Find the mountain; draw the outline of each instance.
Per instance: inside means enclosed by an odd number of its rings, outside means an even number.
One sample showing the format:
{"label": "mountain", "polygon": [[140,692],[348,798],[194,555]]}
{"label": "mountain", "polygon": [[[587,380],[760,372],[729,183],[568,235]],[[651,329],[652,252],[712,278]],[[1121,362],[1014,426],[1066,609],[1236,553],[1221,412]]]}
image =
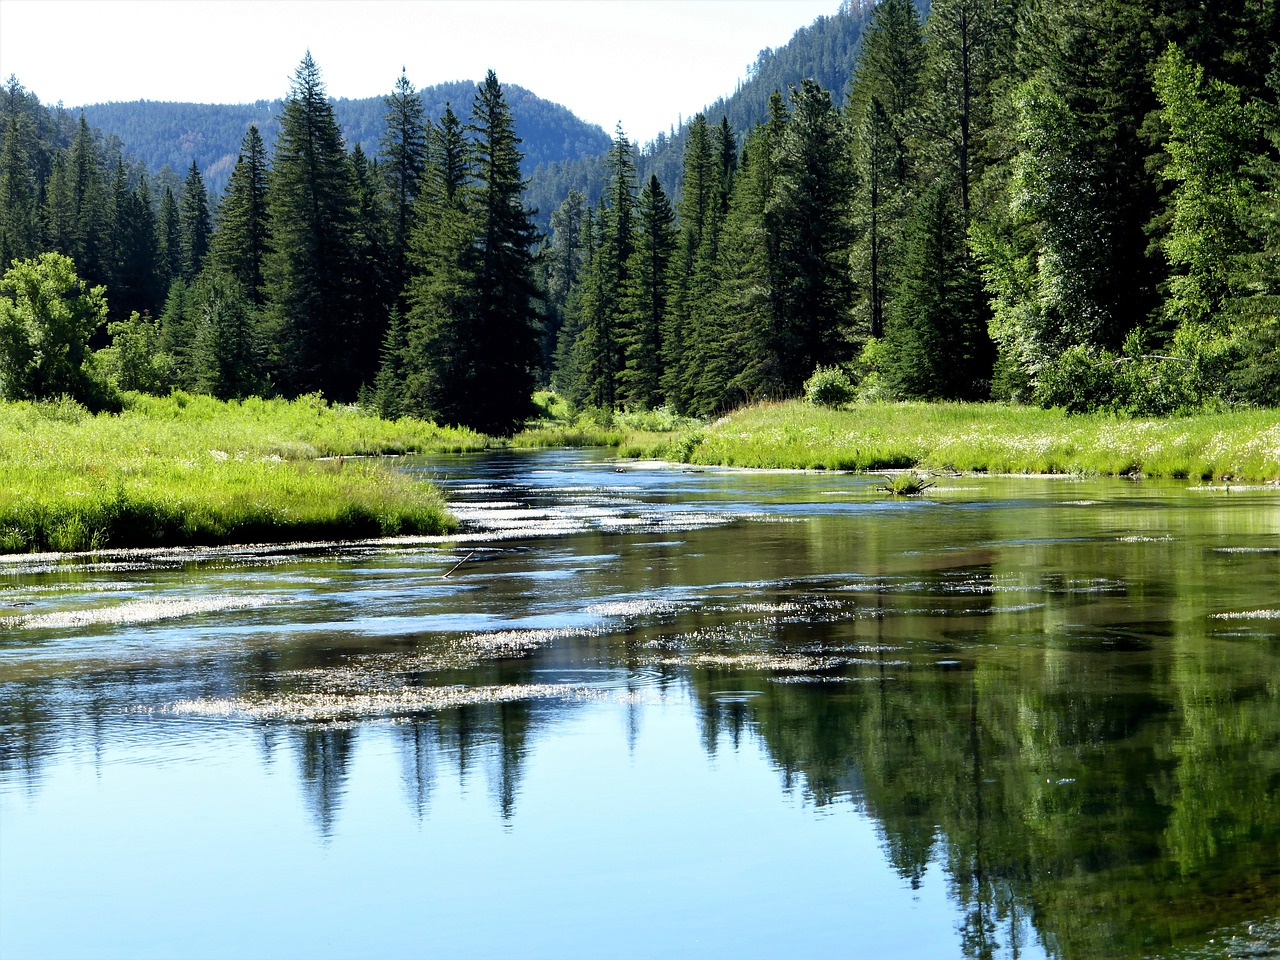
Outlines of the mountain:
{"label": "mountain", "polygon": [[[90,125],[119,138],[128,153],[155,172],[166,166],[183,175],[193,161],[199,166],[208,189],[216,197],[220,196],[233,168],[244,133],[255,123],[269,148],[275,141],[284,102],[278,99],[240,105],[222,105],[142,101],[96,104],[80,108]],[[541,165],[603,154],[610,145],[610,136],[601,128],[582,121],[563,106],[540,98],[521,86],[509,84],[503,88],[525,151],[524,169],[528,174]],[[387,109],[381,97],[334,100],[335,114],[350,148],[358,143],[371,156],[377,152]],[[420,91],[427,117],[439,118],[448,103],[466,121],[477,85],[466,80],[426,87]]]}
{"label": "mountain", "polygon": [[[860,49],[861,36],[875,6],[875,0],[845,0],[834,15],[817,18],[810,26],[800,28],[782,48],[762,50],[733,94],[716,100],[702,111],[710,123],[718,125],[722,117],[727,117],[740,142],[749,130],[766,119],[769,98],[776,89],[785,95],[791,86],[799,86],[804,79],[813,79],[830,91],[837,106],[843,106]],[[573,188],[582,191],[592,204],[598,200],[604,181],[603,155],[554,161],[534,169],[528,193],[529,203],[540,208],[544,222]],[[645,183],[652,172],[657,175],[669,197],[678,199],[688,121],[690,117],[670,136],[662,134],[639,149],[637,157],[638,183]],[[929,0],[915,0],[922,16],[928,12]]]}

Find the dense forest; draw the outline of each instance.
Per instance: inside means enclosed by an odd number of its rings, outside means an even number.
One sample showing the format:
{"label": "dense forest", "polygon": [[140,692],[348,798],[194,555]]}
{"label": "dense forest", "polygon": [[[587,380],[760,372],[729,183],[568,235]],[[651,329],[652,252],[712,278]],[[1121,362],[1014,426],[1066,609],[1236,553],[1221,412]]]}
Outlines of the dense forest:
{"label": "dense forest", "polygon": [[699,114],[679,130],[679,183],[667,185],[620,129],[601,161],[598,190],[569,190],[539,235],[523,177],[525,155],[504,90],[492,73],[461,103],[432,115],[406,76],[384,100],[376,151],[346,140],[311,56],[297,68],[271,147],[251,125],[216,205],[196,163],[166,180],[126,157],[121,141],[47,107],[12,77],[0,98],[0,262],[13,263],[0,293],[0,391],[9,398],[68,393],[105,405],[115,390],[184,388],[225,396],[309,393],[492,431],[510,430],[528,414],[532,387],[549,383],[579,408],[667,408],[704,417],[755,399],[798,395],[815,376],[841,384],[852,398],[1009,399],[1063,407],[1168,414],[1225,404],[1280,404],[1280,29],[1274,0],[1232,0],[1207,6],[1178,0],[939,0],[924,18],[910,0],[843,6],[841,17],[860,51],[839,94],[815,78],[769,92],[764,117],[741,128],[727,112]]}

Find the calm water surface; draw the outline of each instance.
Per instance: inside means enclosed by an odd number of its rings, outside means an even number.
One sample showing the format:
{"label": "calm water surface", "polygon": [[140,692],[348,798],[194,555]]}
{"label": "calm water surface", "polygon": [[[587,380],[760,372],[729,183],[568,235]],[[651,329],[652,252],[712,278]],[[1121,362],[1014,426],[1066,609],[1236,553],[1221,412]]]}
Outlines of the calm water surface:
{"label": "calm water surface", "polygon": [[550,451],[405,461],[445,486],[466,529],[452,540],[241,551],[184,551],[0,560],[0,958],[493,957],[1251,957],[1280,955],[1280,489],[1198,489],[1184,483],[944,478],[923,499],[889,500],[874,477],[620,467],[599,453]]}

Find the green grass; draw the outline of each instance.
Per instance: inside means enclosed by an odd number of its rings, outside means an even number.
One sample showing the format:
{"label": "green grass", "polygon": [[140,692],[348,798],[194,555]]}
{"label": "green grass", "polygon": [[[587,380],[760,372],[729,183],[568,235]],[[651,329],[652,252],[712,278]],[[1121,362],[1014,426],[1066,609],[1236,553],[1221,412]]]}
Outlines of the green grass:
{"label": "green grass", "polygon": [[1069,416],[1060,411],[995,404],[870,404],[835,410],[791,401],[750,406],[708,425],[669,436],[629,439],[620,448],[625,455],[665,458],[697,464],[776,468],[871,470],[898,468],[942,469],[1007,474],[1140,475],[1158,477],[1268,481],[1280,478],[1280,410],[1255,410],[1159,420],[1129,420],[1107,415]]}
{"label": "green grass", "polygon": [[97,549],[111,547],[332,539],[445,532],[454,524],[437,489],[372,460],[347,458],[409,452],[479,450],[494,443],[482,435],[407,419],[389,423],[350,407],[330,406],[313,396],[291,402],[254,400],[227,403],[177,392],[166,399],[131,394],[124,413],[92,415],[70,403],[0,403],[0,552]]}

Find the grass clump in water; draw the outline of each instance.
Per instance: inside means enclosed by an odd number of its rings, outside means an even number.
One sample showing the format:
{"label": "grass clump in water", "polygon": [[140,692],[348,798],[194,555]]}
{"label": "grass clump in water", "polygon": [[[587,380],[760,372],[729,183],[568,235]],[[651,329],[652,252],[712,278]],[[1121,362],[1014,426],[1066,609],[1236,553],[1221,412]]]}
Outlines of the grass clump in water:
{"label": "grass clump in water", "polygon": [[351,407],[329,405],[316,396],[292,401],[253,399],[227,402],[178,392],[163,398],[130,394],[123,413],[92,415],[68,401],[0,403],[0,552],[89,550],[114,547],[261,542],[441,533],[455,525],[436,488],[371,460],[349,458],[396,453],[484,449],[491,442],[480,434],[407,419],[388,422]]}

